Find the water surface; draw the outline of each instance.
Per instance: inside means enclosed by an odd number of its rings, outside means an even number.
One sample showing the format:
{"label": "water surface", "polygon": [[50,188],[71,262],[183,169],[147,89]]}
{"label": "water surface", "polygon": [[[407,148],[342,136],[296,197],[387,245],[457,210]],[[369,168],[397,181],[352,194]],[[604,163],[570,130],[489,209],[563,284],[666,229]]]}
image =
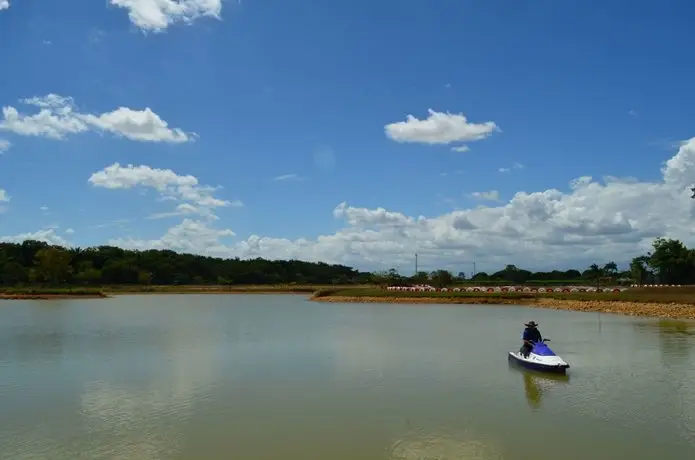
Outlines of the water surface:
{"label": "water surface", "polygon": [[[47,302],[0,301],[0,457],[16,460],[36,459],[205,460],[335,460],[440,459],[487,460],[684,459],[695,458],[695,324],[689,323],[505,306],[397,305],[311,303],[301,296],[263,295],[155,295]],[[508,366],[506,351],[518,348],[522,324],[532,318],[540,323],[541,332],[553,339],[551,346],[572,365],[568,378],[553,378]]]}

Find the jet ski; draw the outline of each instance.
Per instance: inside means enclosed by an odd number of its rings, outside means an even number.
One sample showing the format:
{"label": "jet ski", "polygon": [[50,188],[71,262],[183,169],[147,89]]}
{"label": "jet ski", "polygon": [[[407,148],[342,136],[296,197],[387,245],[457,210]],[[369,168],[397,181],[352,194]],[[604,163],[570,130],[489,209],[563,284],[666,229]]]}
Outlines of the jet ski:
{"label": "jet ski", "polygon": [[549,339],[543,339],[543,342],[535,342],[527,357],[521,351],[509,352],[508,359],[521,366],[539,371],[564,374],[569,367],[568,363],[554,353],[546,344]]}

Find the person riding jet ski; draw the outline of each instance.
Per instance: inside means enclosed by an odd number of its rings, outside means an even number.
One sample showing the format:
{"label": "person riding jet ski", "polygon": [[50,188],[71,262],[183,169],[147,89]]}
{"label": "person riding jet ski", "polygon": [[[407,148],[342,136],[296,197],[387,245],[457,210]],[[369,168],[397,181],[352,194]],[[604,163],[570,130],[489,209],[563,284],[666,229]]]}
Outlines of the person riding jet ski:
{"label": "person riding jet ski", "polygon": [[531,322],[525,324],[526,328],[524,329],[522,337],[523,343],[520,352],[524,357],[528,357],[530,352],[533,348],[534,343],[542,342],[542,336],[540,332],[537,328],[538,324],[533,321],[529,321]]}

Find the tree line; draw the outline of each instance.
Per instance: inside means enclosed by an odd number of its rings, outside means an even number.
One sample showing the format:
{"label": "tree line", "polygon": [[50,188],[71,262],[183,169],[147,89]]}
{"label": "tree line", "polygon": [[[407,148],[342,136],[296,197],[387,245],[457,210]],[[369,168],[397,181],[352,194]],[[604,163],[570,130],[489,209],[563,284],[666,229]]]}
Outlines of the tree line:
{"label": "tree line", "polygon": [[644,255],[636,257],[632,260],[629,271],[632,279],[638,284],[677,284],[684,285],[695,284],[695,249],[688,248],[679,240],[675,239],[657,238],[652,245],[652,250]]}
{"label": "tree line", "polygon": [[499,284],[541,284],[545,285],[562,284],[679,284],[684,285],[695,284],[695,249],[688,248],[678,239],[657,238],[652,245],[652,251],[633,259],[628,270],[620,271],[613,260],[600,265],[596,263],[581,271],[575,269],[534,272],[519,268],[514,265],[508,265],[502,270],[493,273],[479,272],[468,278],[464,272],[460,272],[456,275],[446,270],[436,270],[430,273],[420,272],[413,276],[402,276],[394,269],[373,274],[375,282],[382,284],[399,285],[426,284],[438,287],[472,283],[484,285]]}
{"label": "tree line", "polygon": [[153,285],[254,284],[362,284],[371,282],[371,274],[359,271],[347,266],[291,260],[266,260],[261,258],[242,260],[238,258],[226,259],[179,253],[168,250],[154,250],[134,251],[111,246],[102,246],[90,248],[65,248],[31,240],[20,243],[0,243],[0,284],[4,286],[34,284],[59,285],[113,285],[130,284]]}
{"label": "tree line", "polygon": [[237,258],[225,259],[189,254],[183,254],[168,250],[128,250],[112,246],[101,246],[89,248],[66,248],[32,240],[21,243],[0,243],[0,285],[7,286],[40,284],[51,285],[117,285],[121,284],[188,285],[219,284],[237,285],[262,284],[358,284],[403,285],[427,284],[440,287],[469,283],[484,284],[606,284],[610,283],[633,284],[695,284],[695,250],[687,248],[680,240],[659,238],[654,241],[652,252],[633,258],[628,271],[619,271],[616,263],[593,264],[583,271],[574,269],[534,272],[510,265],[494,273],[479,272],[468,278],[463,271],[456,274],[446,270],[422,271],[412,276],[403,276],[394,269],[373,273],[365,272],[343,265],[291,260],[241,259]]}
{"label": "tree line", "polygon": [[435,287],[443,287],[466,284],[497,285],[515,284],[520,285],[528,284],[532,285],[575,284],[630,283],[629,273],[619,271],[615,262],[611,261],[601,266],[594,264],[582,271],[571,269],[563,271],[558,270],[534,272],[519,268],[514,265],[508,265],[502,270],[489,274],[485,272],[478,272],[468,278],[464,272],[460,272],[456,275],[446,270],[436,270],[430,273],[422,271],[413,276],[402,276],[394,269],[373,274],[375,283],[389,285],[431,285]]}

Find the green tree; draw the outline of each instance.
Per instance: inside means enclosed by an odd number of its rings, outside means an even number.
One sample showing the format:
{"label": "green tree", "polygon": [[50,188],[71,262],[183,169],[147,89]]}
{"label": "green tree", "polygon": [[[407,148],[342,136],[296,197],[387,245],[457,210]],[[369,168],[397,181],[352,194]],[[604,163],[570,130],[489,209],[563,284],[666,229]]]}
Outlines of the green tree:
{"label": "green tree", "polygon": [[486,272],[478,272],[471,278],[473,281],[482,282],[488,281],[490,277],[489,276]]}
{"label": "green tree", "polygon": [[55,247],[48,247],[38,250],[35,256],[37,274],[45,281],[52,284],[58,284],[67,281],[72,269],[70,264],[71,260],[71,254],[67,251],[61,248]]}
{"label": "green tree", "polygon": [[674,239],[657,238],[653,244],[653,251],[649,256],[649,265],[653,268],[659,283],[668,284],[686,284],[693,279],[695,272],[695,258],[692,250],[688,249],[681,241]]}
{"label": "green tree", "polygon": [[616,277],[618,273],[618,270],[617,265],[614,261],[610,261],[604,265],[603,269],[602,269],[604,276],[609,277]]}
{"label": "green tree", "polygon": [[435,287],[440,288],[446,287],[451,285],[454,281],[453,275],[448,270],[439,270],[433,271],[430,275],[431,284]]}
{"label": "green tree", "polygon": [[427,272],[423,271],[419,271],[412,279],[413,284],[426,284],[430,282],[430,276]]}
{"label": "green tree", "polygon": [[582,275],[585,278],[596,283],[596,288],[600,287],[600,281],[603,274],[603,270],[595,263],[590,265],[589,269],[585,271]]}
{"label": "green tree", "polygon": [[649,256],[639,256],[632,259],[630,266],[630,276],[635,283],[640,284],[645,284],[649,280],[651,273],[648,263],[649,263]]}
{"label": "green tree", "polygon": [[140,271],[138,275],[138,280],[139,284],[149,285],[152,281],[152,275],[150,272],[144,271]]}

